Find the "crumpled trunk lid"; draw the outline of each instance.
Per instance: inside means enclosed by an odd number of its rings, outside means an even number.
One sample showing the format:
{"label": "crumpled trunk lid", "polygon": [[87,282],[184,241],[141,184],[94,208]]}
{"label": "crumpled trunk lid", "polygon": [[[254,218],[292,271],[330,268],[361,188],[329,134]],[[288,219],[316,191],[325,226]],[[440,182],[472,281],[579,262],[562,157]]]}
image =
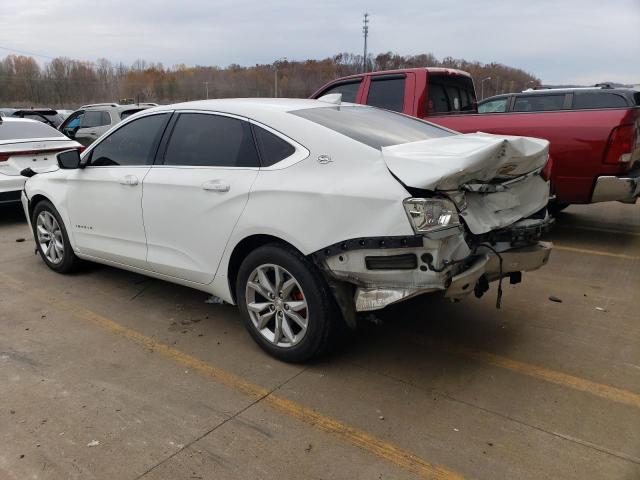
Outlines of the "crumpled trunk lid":
{"label": "crumpled trunk lid", "polygon": [[388,168],[401,182],[410,187],[428,190],[457,190],[461,185],[469,183],[487,183],[495,179],[506,180],[514,178],[543,167],[547,162],[549,144],[547,140],[525,137],[494,135],[482,133],[473,133],[437,138],[382,148],[382,154]]}
{"label": "crumpled trunk lid", "polygon": [[549,184],[537,173],[547,163],[549,141],[525,137],[505,136],[476,133],[450,136],[382,148],[382,154],[388,168],[403,184],[409,187],[446,193],[465,191],[466,207],[460,213],[472,234],[480,234],[506,227],[537,212],[547,205],[549,197]]}

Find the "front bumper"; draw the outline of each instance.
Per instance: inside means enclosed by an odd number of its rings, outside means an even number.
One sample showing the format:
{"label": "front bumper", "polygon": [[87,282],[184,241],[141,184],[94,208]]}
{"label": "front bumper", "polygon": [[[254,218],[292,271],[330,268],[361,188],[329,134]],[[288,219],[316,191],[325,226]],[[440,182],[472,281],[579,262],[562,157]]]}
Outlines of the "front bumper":
{"label": "front bumper", "polygon": [[597,178],[591,200],[592,203],[610,201],[618,201],[626,203],[635,203],[640,193],[640,169],[637,169],[624,176],[602,176]]}
{"label": "front bumper", "polygon": [[514,272],[530,271],[538,269],[547,263],[552,249],[552,244],[548,242],[538,242],[534,244],[518,248],[509,249],[499,252],[502,262],[502,270],[500,266],[500,258],[495,253],[480,247],[481,253],[473,256],[464,270],[446,280],[441,287],[357,287],[354,300],[356,311],[360,312],[378,310],[397,302],[426,293],[443,290],[446,298],[459,299],[467,296],[474,291],[475,284],[484,276],[490,282]]}

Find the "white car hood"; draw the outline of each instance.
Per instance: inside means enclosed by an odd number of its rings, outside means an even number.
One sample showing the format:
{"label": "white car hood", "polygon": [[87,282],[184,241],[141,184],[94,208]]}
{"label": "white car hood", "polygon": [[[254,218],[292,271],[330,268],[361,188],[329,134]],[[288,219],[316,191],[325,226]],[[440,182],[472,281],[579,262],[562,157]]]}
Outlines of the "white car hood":
{"label": "white car hood", "polygon": [[462,134],[385,147],[382,148],[382,155],[389,170],[406,186],[428,190],[456,190],[462,185],[468,183],[483,183],[498,178],[506,180],[520,176],[537,169],[543,168],[547,161],[549,144],[547,140],[525,137],[495,135],[480,133]]}

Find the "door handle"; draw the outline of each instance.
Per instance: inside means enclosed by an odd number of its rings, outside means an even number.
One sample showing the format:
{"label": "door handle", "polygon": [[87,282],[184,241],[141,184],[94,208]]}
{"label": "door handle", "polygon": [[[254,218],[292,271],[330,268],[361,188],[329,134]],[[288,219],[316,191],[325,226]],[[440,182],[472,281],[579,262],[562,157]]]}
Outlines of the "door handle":
{"label": "door handle", "polygon": [[202,184],[202,189],[209,191],[224,192],[228,192],[230,189],[230,184],[226,183],[219,180],[212,180],[206,182]]}
{"label": "door handle", "polygon": [[119,179],[119,183],[123,185],[136,186],[139,182],[139,181],[137,177],[133,175],[127,175]]}

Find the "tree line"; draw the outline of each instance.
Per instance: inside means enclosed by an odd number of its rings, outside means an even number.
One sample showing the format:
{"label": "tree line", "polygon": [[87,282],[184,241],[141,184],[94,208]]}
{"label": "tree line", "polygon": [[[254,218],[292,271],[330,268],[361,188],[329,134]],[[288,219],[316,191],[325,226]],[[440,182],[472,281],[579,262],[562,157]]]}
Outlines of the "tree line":
{"label": "tree line", "polygon": [[[293,61],[284,59],[270,64],[257,64],[253,66],[230,65],[226,67],[176,65],[168,68],[159,63],[149,63],[139,59],[131,65],[115,64],[106,59],[100,59],[95,62],[80,61],[63,57],[55,58],[41,65],[32,56],[10,55],[0,61],[0,107],[21,107],[44,106],[56,108],[75,108],[84,103],[130,101],[166,103],[206,98],[243,97],[274,97],[277,74],[277,97],[307,97],[325,83],[335,78],[362,72],[364,56],[350,53],[341,53],[325,59]],[[461,69],[471,73],[479,95],[482,79],[492,78],[484,81],[484,96],[521,90],[540,85],[540,80],[525,71],[498,63],[487,64],[448,57],[439,60],[432,54],[404,56],[388,51],[368,58],[367,67],[370,71],[431,66]]]}

